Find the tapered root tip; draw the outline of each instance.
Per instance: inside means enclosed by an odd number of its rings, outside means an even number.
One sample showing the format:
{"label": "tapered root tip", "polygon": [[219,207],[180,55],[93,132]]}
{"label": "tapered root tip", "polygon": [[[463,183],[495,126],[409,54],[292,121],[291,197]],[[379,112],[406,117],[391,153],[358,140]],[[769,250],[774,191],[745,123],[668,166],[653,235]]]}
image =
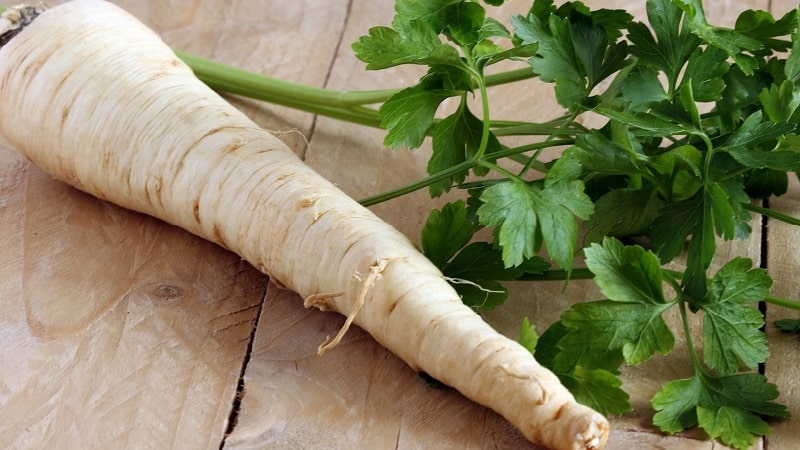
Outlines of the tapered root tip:
{"label": "tapered root tip", "polygon": [[0,16],[0,48],[8,42],[28,25],[45,10],[47,9],[47,5],[41,2],[34,5],[26,4],[22,4],[7,8]]}
{"label": "tapered root tip", "polygon": [[575,441],[580,445],[579,449],[596,450],[600,450],[605,446],[609,433],[609,424],[605,417],[598,414],[596,414],[594,418],[590,421],[589,425],[585,431],[577,435]]}

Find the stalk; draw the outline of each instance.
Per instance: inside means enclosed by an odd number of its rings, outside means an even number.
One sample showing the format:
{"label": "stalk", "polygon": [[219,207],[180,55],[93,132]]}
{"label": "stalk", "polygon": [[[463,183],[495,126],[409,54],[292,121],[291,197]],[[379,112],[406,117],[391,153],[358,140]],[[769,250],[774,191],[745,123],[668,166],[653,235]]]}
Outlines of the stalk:
{"label": "stalk", "polygon": [[[414,182],[400,187],[358,200],[364,206],[369,206],[384,202],[429,186],[437,182],[452,176],[469,170],[483,163],[484,159],[477,159],[473,158]],[[571,144],[574,141],[568,140],[553,141],[536,143],[522,147],[516,147],[493,153],[487,156],[493,159],[497,159],[519,155],[522,151],[534,150],[545,147],[567,145]]]}
{"label": "stalk", "polygon": [[800,302],[784,298],[778,297],[771,295],[767,295],[764,301],[770,304],[787,308],[800,311]]}
{"label": "stalk", "polygon": [[779,212],[772,209],[766,208],[756,205],[749,203],[742,203],[742,206],[746,209],[751,211],[765,216],[771,218],[793,225],[800,226],[800,219]]}

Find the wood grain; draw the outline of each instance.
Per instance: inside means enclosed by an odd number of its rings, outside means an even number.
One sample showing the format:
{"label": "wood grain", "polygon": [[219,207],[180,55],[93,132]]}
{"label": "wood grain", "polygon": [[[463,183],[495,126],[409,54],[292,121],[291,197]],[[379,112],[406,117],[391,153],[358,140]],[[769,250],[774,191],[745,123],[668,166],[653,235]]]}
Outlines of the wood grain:
{"label": "wood grain", "polygon": [[[298,296],[273,285],[236,256],[155,220],[111,206],[53,181],[11,149],[0,146],[0,448],[218,448],[251,449],[317,448],[535,449],[498,415],[469,401],[451,389],[430,386],[360,329],[351,329],[342,345],[321,357],[316,355],[317,345],[340,328],[343,317],[304,308]],[[393,1],[344,0],[279,2],[275,0],[115,0],[160,33],[172,47],[258,72],[305,84],[340,89],[374,89],[410,85],[420,74],[420,67],[367,73],[348,46],[370,27],[391,22]],[[357,199],[383,191],[423,176],[430,149],[389,151],[381,145],[384,132],[234,97],[230,100],[267,129],[278,131],[307,162]],[[652,429],[649,399],[667,380],[690,374],[691,367],[678,339],[676,352],[624,371],[624,379],[636,411],[614,421],[609,448],[663,448],[689,450],[719,448],[696,432],[666,437]],[[529,316],[541,331],[573,302],[601,298],[591,281],[540,285],[511,284],[512,296],[507,305],[484,316],[501,332],[516,337],[521,317]],[[776,280],[776,294],[796,299],[800,294],[796,273],[800,264],[797,229],[769,222],[767,266]],[[767,326],[772,354],[766,365],[767,375],[780,386],[783,400],[798,417],[797,337],[783,335]],[[525,96],[504,87],[492,92],[496,117],[538,120],[559,113],[547,86],[532,86]],[[431,200],[424,191],[373,208],[376,212],[416,241],[429,209],[453,197]],[[735,13],[750,7],[783,12],[794,6],[787,0],[705,0],[713,21],[731,24]],[[767,444],[771,450],[800,448],[796,419],[775,425]],[[720,246],[719,262],[734,254],[761,259],[761,231],[757,223],[751,240]],[[771,206],[797,216],[800,187],[795,184],[791,193]],[[642,18],[644,1],[594,1],[589,4],[623,8]],[[245,362],[244,388],[231,433],[226,436],[242,369]],[[495,14],[503,18],[527,8],[531,2],[509,2]],[[769,308],[768,321],[793,313]],[[762,439],[753,448],[766,447]]]}

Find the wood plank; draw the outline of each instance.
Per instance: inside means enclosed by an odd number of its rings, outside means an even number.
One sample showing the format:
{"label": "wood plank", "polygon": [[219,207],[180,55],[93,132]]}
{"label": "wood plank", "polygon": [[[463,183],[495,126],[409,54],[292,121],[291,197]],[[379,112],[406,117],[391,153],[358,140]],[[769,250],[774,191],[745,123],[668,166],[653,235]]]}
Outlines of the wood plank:
{"label": "wood plank", "polygon": [[0,254],[0,337],[0,448],[73,448],[94,445],[109,448],[135,447],[164,448],[185,444],[195,448],[216,447],[224,434],[249,338],[264,292],[264,277],[232,254],[159,221],[112,206],[57,183],[4,146],[0,152],[3,207],[0,229],[3,250]]}
{"label": "wood plank", "polygon": [[[245,378],[245,391],[236,426],[224,444],[232,448],[534,448],[500,417],[447,388],[432,388],[360,329],[351,329],[341,346],[318,358],[315,347],[340,327],[344,318],[304,308],[296,295],[265,284],[265,278],[231,254],[159,222],[100,202],[50,180],[11,149],[0,146],[0,343],[0,446],[7,448],[83,447],[216,448],[222,440],[253,324],[264,301]],[[366,73],[347,46],[369,27],[391,21],[392,1],[353,0],[277,2],[273,0],[196,0],[192,2],[119,0],[115,1],[158,30],[172,46],[244,68],[311,85],[343,89],[394,87],[411,83],[421,72],[416,68]],[[390,152],[382,147],[383,132],[232,97],[233,102],[266,128],[284,133],[288,143],[322,173],[357,198],[385,190],[423,176],[430,149]],[[719,449],[696,432],[666,437],[652,430],[649,398],[667,379],[690,374],[685,352],[677,351],[624,372],[637,411],[614,421],[610,448]],[[591,282],[573,282],[563,291],[560,282],[544,287],[515,283],[508,305],[486,315],[487,320],[507,336],[517,336],[521,316],[530,316],[541,331],[571,302],[600,298]],[[797,373],[792,364],[797,340],[769,331],[773,352],[766,369],[785,393],[783,399],[798,416]],[[795,231],[770,228],[770,250],[769,266],[786,296],[797,297]],[[453,196],[433,201],[423,191],[373,209],[415,240],[430,208]],[[556,112],[545,87],[522,96],[512,91],[497,94],[496,115],[533,120]],[[767,0],[706,0],[713,19],[731,23],[731,15],[748,7],[767,8]],[[777,426],[769,442],[772,448],[800,448],[794,420]],[[756,231],[751,240],[722,248],[720,254],[760,256],[760,234]],[[624,7],[641,17],[644,2],[592,2],[607,7]],[[499,16],[527,7],[530,2],[509,2]],[[794,208],[793,195],[775,208]],[[769,309],[770,319],[787,312]],[[779,0],[772,7],[788,6]]]}

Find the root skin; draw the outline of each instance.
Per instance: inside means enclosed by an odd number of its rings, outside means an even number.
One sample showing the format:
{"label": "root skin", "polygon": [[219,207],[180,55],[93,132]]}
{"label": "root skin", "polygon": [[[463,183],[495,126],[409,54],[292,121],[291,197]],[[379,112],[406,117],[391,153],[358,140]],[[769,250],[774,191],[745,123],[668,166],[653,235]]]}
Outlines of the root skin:
{"label": "root skin", "polygon": [[496,332],[462,302],[440,272],[414,248],[407,238],[308,168],[277,138],[262,129],[195,78],[192,73],[153,32],[114,5],[100,0],[74,0],[47,10],[0,49],[0,132],[19,150],[53,176],[95,196],[160,219],[225,246],[304,297],[343,314],[410,365],[455,388],[473,400],[495,410],[519,428],[528,439],[554,449],[601,449],[609,433],[605,417],[578,403],[552,373],[540,366],[525,348]]}

